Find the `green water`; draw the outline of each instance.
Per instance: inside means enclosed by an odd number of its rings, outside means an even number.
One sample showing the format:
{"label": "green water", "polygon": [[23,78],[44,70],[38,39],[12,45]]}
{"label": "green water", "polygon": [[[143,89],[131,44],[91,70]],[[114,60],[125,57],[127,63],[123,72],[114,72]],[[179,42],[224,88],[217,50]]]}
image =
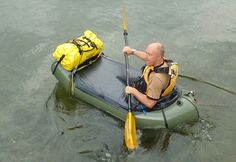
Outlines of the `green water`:
{"label": "green water", "polygon": [[[84,162],[99,161],[115,162],[119,161],[138,162],[148,161],[175,162],[199,162],[234,162],[236,158],[236,133],[235,118],[236,96],[202,83],[181,78],[177,81],[181,88],[195,91],[199,103],[200,121],[192,125],[182,125],[174,130],[138,130],[138,147],[136,151],[131,153],[126,151],[123,142],[124,123],[110,116],[83,102],[71,99],[57,83],[56,79],[51,75],[50,67],[53,60],[52,53],[57,45],[70,39],[82,35],[84,30],[89,29],[93,30],[104,42],[104,54],[124,63],[124,58],[121,52],[124,44],[121,22],[121,10],[122,2],[103,0],[77,1],[73,0],[67,1],[53,0],[41,1],[20,0],[0,1],[0,57],[0,93],[0,161],[7,162],[32,162],[39,161],[47,162],[58,161],[62,162],[67,161],[73,162],[78,161]],[[139,49],[144,49],[150,42],[157,41],[164,43],[166,50],[166,57],[171,58],[180,63],[180,74],[188,75],[220,85],[236,92],[236,72],[235,68],[236,60],[236,2],[229,0],[189,1],[185,0],[179,1],[130,0],[125,2],[127,9],[127,21],[130,46]],[[144,64],[135,58],[130,58],[130,65],[138,67]]]}

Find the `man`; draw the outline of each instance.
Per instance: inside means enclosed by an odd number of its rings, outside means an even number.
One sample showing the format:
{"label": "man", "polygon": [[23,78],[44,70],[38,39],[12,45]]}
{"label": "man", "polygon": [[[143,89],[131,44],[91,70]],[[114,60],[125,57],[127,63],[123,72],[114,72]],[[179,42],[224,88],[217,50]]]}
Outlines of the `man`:
{"label": "man", "polygon": [[145,61],[146,65],[146,66],[143,71],[139,81],[136,82],[135,87],[127,86],[126,86],[125,90],[126,94],[130,94],[134,96],[139,102],[145,106],[145,107],[150,109],[154,107],[158,100],[162,95],[162,94],[169,85],[171,79],[170,75],[167,74],[169,73],[160,72],[156,72],[159,71],[155,69],[160,69],[160,68],[164,69],[165,67],[169,67],[168,63],[164,58],[164,48],[162,44],[157,42],[148,45],[145,52],[130,48],[131,47],[125,46],[123,49],[123,53],[128,55],[133,55]]}

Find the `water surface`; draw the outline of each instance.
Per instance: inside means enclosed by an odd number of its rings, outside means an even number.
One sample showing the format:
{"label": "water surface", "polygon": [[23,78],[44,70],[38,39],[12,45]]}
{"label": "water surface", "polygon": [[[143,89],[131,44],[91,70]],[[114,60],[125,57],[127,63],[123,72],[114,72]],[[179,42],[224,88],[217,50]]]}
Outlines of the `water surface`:
{"label": "water surface", "polygon": [[[44,0],[32,1],[28,0],[20,1],[12,0],[0,2],[1,25],[0,30],[0,66],[1,70],[0,77],[1,106],[0,113],[0,161],[22,161],[26,162],[37,161],[122,161],[158,161],[169,162],[173,161],[232,162],[236,160],[235,142],[236,138],[235,115],[236,99],[234,95],[228,93],[200,82],[196,82],[185,78],[179,78],[178,83],[181,88],[195,91],[199,104],[201,119],[193,125],[182,125],[173,130],[138,130],[138,149],[132,153],[126,152],[123,142],[124,123],[101,111],[81,101],[72,99],[67,95],[50,72],[50,66],[53,61],[52,54],[56,46],[70,39],[82,35],[84,30],[89,29],[93,30],[104,42],[104,53],[121,62],[125,62],[121,51],[124,44],[121,22],[121,2],[104,0],[76,1]],[[236,73],[234,65],[236,64],[236,4],[233,0],[224,1],[220,0],[178,1],[131,0],[125,2],[127,9],[127,21],[130,46],[139,49],[144,49],[150,42],[157,41],[164,43],[166,50],[166,57],[179,61],[181,74],[193,76],[199,79],[215,83],[236,92]],[[144,63],[134,58],[130,58],[130,65],[139,67]]]}

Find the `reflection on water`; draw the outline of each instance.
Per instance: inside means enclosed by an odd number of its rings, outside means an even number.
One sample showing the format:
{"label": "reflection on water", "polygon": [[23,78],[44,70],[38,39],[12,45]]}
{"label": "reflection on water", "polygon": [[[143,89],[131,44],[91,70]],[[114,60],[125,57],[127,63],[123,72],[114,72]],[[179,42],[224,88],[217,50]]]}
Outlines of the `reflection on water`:
{"label": "reflection on water", "polygon": [[163,152],[167,150],[169,143],[169,142],[172,132],[169,131],[171,130],[163,129],[153,130],[145,129],[147,130],[142,130],[141,133],[142,134],[140,138],[140,145],[143,149],[148,150],[152,149],[152,147],[157,146],[161,149],[159,150]]}
{"label": "reflection on water", "polygon": [[[57,124],[62,123],[64,126],[71,118],[72,117],[79,113],[79,115],[81,115],[85,114],[88,109],[88,108],[83,109],[83,102],[75,99],[69,96],[65,91],[63,87],[63,86],[58,83],[57,82],[54,89],[46,102],[46,108],[52,116],[53,120],[57,122],[56,123],[57,127],[61,127]],[[75,124],[77,125],[68,126],[67,128],[63,128],[63,130],[61,130],[61,134],[62,136],[65,132],[66,131],[72,131],[76,129],[79,129],[87,127],[82,124]]]}
{"label": "reflection on water", "polygon": [[46,107],[50,116],[54,123],[57,128],[59,134],[63,137],[61,142],[72,148],[75,153],[79,156],[82,161],[117,161],[120,159],[120,155],[124,155],[120,152],[123,150],[123,128],[120,129],[120,122],[117,123],[117,120],[89,105],[77,99],[75,99],[69,96],[68,95],[60,84],[57,84],[54,89],[52,93],[49,97],[46,103]]}
{"label": "reflection on water", "polygon": [[46,108],[48,109],[52,108],[56,111],[69,115],[75,111],[78,104],[78,102],[67,94],[62,86],[58,83],[57,83],[52,93],[49,97],[46,103]]}

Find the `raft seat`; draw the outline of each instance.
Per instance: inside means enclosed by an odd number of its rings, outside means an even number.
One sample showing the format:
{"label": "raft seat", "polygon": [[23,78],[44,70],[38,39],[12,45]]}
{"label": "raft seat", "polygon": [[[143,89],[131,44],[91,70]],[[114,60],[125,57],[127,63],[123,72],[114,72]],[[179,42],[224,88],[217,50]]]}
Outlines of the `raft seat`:
{"label": "raft seat", "polygon": [[166,96],[159,99],[156,105],[156,106],[152,109],[148,111],[160,110],[165,108],[169,106],[178,100],[182,93],[180,90],[181,89],[179,89],[175,86],[173,90]]}

